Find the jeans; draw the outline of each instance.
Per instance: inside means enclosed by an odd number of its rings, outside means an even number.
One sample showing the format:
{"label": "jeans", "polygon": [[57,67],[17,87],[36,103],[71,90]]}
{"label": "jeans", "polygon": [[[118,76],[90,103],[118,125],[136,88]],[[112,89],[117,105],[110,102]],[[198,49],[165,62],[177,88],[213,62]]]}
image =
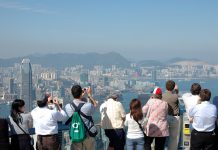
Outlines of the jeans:
{"label": "jeans", "polygon": [[143,136],[142,138],[132,139],[127,138],[126,142],[126,146],[127,150],[134,150],[134,148],[135,146],[135,150],[144,150],[144,141],[145,143],[144,138]]}
{"label": "jeans", "polygon": [[169,131],[168,147],[168,150],[176,150],[178,149],[178,145],[180,134],[180,125],[181,121],[180,120],[180,116],[170,116],[168,115]]}

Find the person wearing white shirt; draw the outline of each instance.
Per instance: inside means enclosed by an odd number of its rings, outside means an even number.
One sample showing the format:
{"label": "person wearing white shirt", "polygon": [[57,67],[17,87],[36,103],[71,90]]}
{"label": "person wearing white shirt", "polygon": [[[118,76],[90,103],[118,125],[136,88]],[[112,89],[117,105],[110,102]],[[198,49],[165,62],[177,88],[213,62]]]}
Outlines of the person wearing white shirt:
{"label": "person wearing white shirt", "polygon": [[61,121],[65,120],[67,116],[65,112],[65,111],[62,110],[57,99],[54,99],[53,102],[55,105],[57,109],[58,110],[52,109],[51,110],[48,106],[48,102],[49,104],[52,100],[52,98],[49,94],[49,96],[47,96],[41,101],[37,101],[38,107],[32,110],[31,114],[33,119],[33,123],[35,128],[35,132],[37,135],[37,146],[38,150],[45,150],[43,149],[50,150],[60,150],[61,148],[60,144],[58,140],[58,122]]}
{"label": "person wearing white shirt", "polygon": [[214,131],[215,127],[215,123],[217,116],[217,111],[216,106],[212,104],[209,102],[211,95],[211,94],[210,90],[206,89],[202,89],[200,93],[201,103],[197,105],[190,109],[189,114],[190,117],[193,118],[193,126],[194,130],[192,130],[191,135],[191,150],[201,150],[199,149],[215,150],[215,143],[216,137]]}
{"label": "person wearing white shirt", "polygon": [[133,150],[135,145],[136,150],[143,150],[144,148],[144,142],[145,134],[144,136],[142,125],[143,127],[143,120],[142,122],[143,117],[142,108],[140,100],[136,99],[133,99],[130,103],[130,113],[127,114],[126,117],[124,124],[128,128],[127,133],[127,137],[126,144],[127,150]]}
{"label": "person wearing white shirt", "polygon": [[201,88],[200,84],[196,83],[193,83],[191,86],[190,92],[192,93],[187,93],[183,94],[182,98],[185,106],[186,113],[188,116],[190,122],[192,120],[189,116],[188,114],[190,109],[191,108],[198,104],[200,102],[200,98],[199,94],[201,90]]}
{"label": "person wearing white shirt", "polygon": [[105,132],[105,135],[108,137],[109,141],[108,150],[124,150],[125,144],[125,138],[124,123],[126,115],[125,111],[121,102],[119,101],[120,97],[119,93],[115,92],[116,93],[112,93],[109,97],[100,107],[101,121],[101,125]]}

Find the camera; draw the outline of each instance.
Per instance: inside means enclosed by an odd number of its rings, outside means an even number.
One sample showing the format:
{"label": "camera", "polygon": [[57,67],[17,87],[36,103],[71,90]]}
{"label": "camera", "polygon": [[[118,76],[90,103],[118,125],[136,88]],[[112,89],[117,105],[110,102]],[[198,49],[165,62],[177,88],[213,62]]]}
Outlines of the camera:
{"label": "camera", "polygon": [[84,91],[88,90],[88,87],[84,87],[83,89]]}
{"label": "camera", "polygon": [[53,103],[53,100],[50,100],[50,103]]}

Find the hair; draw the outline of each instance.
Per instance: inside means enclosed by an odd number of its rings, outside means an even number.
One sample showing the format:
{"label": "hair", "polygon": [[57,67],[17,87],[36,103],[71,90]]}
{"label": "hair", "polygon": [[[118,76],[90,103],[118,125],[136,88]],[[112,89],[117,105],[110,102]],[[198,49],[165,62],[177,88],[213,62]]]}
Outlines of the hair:
{"label": "hair", "polygon": [[13,120],[13,121],[17,123],[22,122],[22,116],[21,118],[20,113],[24,113],[20,111],[20,107],[23,107],[25,104],[24,100],[20,99],[16,99],[12,102],[11,109],[11,116]]}
{"label": "hair", "polygon": [[209,101],[211,97],[211,93],[209,89],[203,89],[200,91],[200,95],[201,101]]}
{"label": "hair", "polygon": [[79,96],[81,96],[83,91],[82,90],[81,86],[79,85],[75,85],[71,88],[71,92],[74,98],[78,98],[77,99],[81,97]]}
{"label": "hair", "polygon": [[40,107],[41,108],[46,106],[48,101],[48,97],[46,95],[45,98],[42,100],[38,100],[37,103],[38,107]]}
{"label": "hair", "polygon": [[136,99],[132,99],[130,103],[130,116],[132,116],[135,121],[138,121],[142,119],[143,117],[142,109],[140,100]]}
{"label": "hair", "polygon": [[162,99],[162,94],[156,95],[157,94],[152,94],[152,97],[158,99]]}
{"label": "hair", "polygon": [[168,80],[166,83],[166,89],[169,91],[173,91],[175,87],[175,82],[172,80]]}
{"label": "hair", "polygon": [[193,96],[194,95],[199,95],[201,90],[201,88],[200,84],[196,83],[193,83],[190,90]]}

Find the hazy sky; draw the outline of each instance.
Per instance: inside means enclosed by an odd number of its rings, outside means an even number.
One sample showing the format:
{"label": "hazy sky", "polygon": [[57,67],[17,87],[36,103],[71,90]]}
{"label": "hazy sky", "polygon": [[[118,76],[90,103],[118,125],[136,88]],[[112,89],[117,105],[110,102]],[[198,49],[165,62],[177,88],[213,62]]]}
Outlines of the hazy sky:
{"label": "hazy sky", "polygon": [[18,1],[0,0],[0,58],[8,58],[18,56],[24,56],[29,54],[40,53],[72,52],[73,53],[98,52],[103,53],[111,51],[119,52],[126,57],[136,60],[149,59],[164,60],[175,57],[203,59],[212,62],[218,62],[218,1],[214,0],[149,0],[78,0],[71,0],[67,1],[53,0],[24,0]]}

